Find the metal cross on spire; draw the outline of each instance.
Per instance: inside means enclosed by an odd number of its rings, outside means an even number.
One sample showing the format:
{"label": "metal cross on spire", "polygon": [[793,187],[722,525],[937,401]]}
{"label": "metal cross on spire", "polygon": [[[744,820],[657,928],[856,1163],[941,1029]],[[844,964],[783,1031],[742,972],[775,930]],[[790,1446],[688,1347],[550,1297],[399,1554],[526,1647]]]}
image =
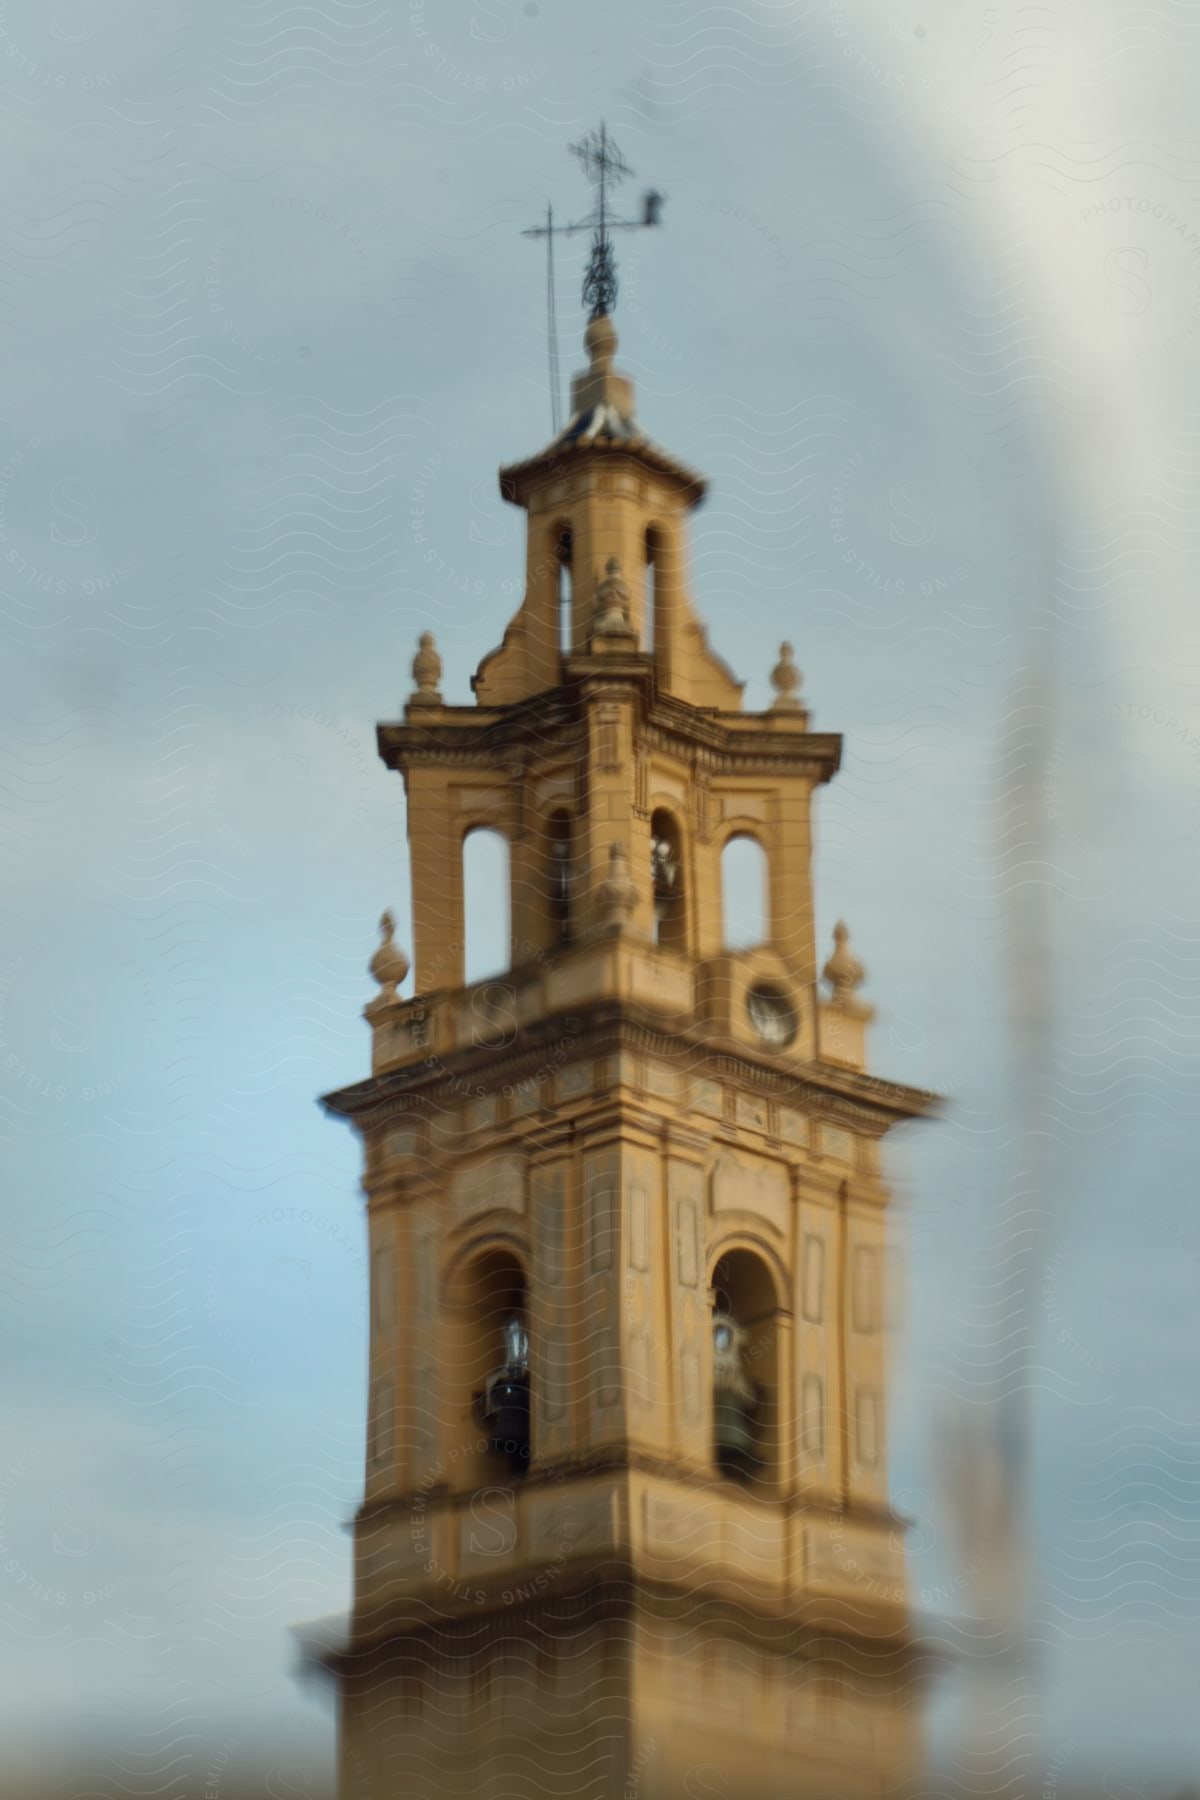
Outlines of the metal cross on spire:
{"label": "metal cross on spire", "polygon": [[618,288],[613,250],[609,234],[611,221],[608,212],[608,191],[634,174],[609,136],[603,121],[598,132],[593,132],[570,149],[597,190],[597,200],[590,219],[581,223],[594,226],[594,235],[590,258],[583,286],[583,298],[591,319],[611,314],[615,306]]}
{"label": "metal cross on spire", "polygon": [[570,149],[597,190],[595,205],[586,217],[557,227],[549,207],[545,224],[525,230],[522,235],[547,238],[551,348],[552,411],[557,429],[557,356],[553,307],[553,237],[570,236],[587,230],[594,235],[581,293],[590,321],[613,313],[619,288],[610,233],[616,230],[652,228],[660,224],[664,196],[652,188],[643,194],[641,217],[615,218],[609,211],[610,190],[634,175],[603,123]]}

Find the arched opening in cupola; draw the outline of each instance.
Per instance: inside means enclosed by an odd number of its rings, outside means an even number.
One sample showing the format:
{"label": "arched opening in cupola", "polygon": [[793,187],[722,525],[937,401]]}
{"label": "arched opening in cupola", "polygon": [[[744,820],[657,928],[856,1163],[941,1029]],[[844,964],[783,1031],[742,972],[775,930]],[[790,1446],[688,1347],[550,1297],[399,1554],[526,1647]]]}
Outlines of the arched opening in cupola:
{"label": "arched opening in cupola", "polygon": [[754,948],[766,942],[768,937],[768,898],[769,866],[766,851],[756,838],[748,834],[738,833],[728,839],[723,848],[721,858],[722,939],[725,949],[742,950]]}
{"label": "arched opening in cupola", "polygon": [[713,1376],[713,1453],[717,1470],[730,1480],[762,1488],[773,1488],[779,1481],[781,1453],[779,1304],[774,1281],[767,1263],[753,1251],[739,1247],[725,1251],[714,1269],[712,1284]]}
{"label": "arched opening in cupola", "polygon": [[656,624],[660,602],[659,575],[661,556],[661,532],[657,526],[652,525],[647,528],[644,538],[644,624],[642,650],[653,656],[656,646]]}
{"label": "arched opening in cupola", "polygon": [[662,948],[684,951],[687,944],[687,913],[682,833],[674,816],[664,808],[653,811],[651,822],[651,865],[655,942]]}
{"label": "arched opening in cupola", "polygon": [[552,555],[555,567],[558,645],[561,655],[569,655],[572,649],[573,538],[569,525],[561,521],[551,528]]}
{"label": "arched opening in cupola", "polygon": [[497,1245],[480,1251],[459,1269],[451,1285],[446,1313],[444,1384],[448,1399],[448,1466],[454,1470],[453,1485],[471,1490],[489,1481],[517,1479],[528,1466],[531,1444],[530,1380],[527,1278],[518,1258],[509,1247]]}
{"label": "arched opening in cupola", "polygon": [[[463,950],[463,979],[468,985],[508,969],[511,950],[509,845],[502,832],[480,826],[466,833],[462,848]],[[447,971],[447,985],[452,979],[451,971]]]}

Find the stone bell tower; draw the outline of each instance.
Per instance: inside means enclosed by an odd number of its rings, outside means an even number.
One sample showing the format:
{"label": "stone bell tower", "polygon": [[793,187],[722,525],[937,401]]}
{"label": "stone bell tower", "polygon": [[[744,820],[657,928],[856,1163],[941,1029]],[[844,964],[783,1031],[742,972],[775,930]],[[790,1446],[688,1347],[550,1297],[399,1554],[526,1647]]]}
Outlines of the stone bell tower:
{"label": "stone bell tower", "polygon": [[[423,636],[403,721],[379,725],[379,753],[406,781],[413,895],[414,996],[389,915],[373,962],[372,1075],[324,1101],[362,1133],[371,1267],[369,1421],[365,1497],[355,1523],[356,1592],[348,1640],[328,1657],[341,1682],[343,1800],[568,1795],[577,1800],[884,1794],[913,1775],[917,1713],[901,1526],[889,1510],[886,1479],[883,1134],[927,1109],[928,1097],[865,1074],[862,972],[841,925],[824,969],[813,937],[811,794],[839,768],[840,738],[811,730],[790,645],[783,645],[766,713],[743,712],[740,685],[710,647],[688,596],[686,523],[706,484],[642,435],[608,316],[587,327],[588,369],[574,381],[570,424],[543,452],[500,472],[502,497],[528,513],[526,585],[521,607],[473,679],[474,705],[448,703],[433,638]],[[463,843],[478,828],[502,833],[509,850],[510,967],[483,982],[465,982]],[[758,845],[765,885],[761,942],[731,948],[722,903],[722,856],[742,837]]]}

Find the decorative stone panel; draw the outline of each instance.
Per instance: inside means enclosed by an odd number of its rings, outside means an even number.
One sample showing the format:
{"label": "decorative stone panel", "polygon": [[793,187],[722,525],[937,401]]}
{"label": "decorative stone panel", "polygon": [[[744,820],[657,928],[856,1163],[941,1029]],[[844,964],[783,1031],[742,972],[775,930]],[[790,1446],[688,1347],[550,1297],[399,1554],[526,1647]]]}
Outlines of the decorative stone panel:
{"label": "decorative stone panel", "polygon": [[778,1163],[725,1150],[719,1155],[710,1180],[713,1213],[739,1212],[754,1215],[781,1236],[787,1233],[790,1213],[790,1182],[787,1169]]}

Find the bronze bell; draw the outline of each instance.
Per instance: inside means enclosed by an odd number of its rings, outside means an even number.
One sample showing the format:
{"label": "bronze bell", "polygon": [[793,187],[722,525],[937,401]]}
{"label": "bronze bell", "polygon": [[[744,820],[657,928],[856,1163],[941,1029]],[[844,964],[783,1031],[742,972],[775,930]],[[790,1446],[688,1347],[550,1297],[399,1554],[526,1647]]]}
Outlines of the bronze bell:
{"label": "bronze bell", "polygon": [[713,1322],[714,1360],[714,1388],[713,1399],[714,1441],[717,1460],[720,1466],[732,1473],[751,1474],[761,1460],[758,1432],[759,1396],[757,1388],[745,1372],[742,1359],[746,1332],[727,1314],[717,1314]]}
{"label": "bronze bell", "polygon": [[522,1471],[528,1464],[531,1447],[530,1416],[530,1382],[528,1335],[521,1318],[514,1316],[504,1325],[505,1362],[489,1376],[476,1402],[477,1416],[487,1432],[489,1451],[507,1459],[513,1471]]}

